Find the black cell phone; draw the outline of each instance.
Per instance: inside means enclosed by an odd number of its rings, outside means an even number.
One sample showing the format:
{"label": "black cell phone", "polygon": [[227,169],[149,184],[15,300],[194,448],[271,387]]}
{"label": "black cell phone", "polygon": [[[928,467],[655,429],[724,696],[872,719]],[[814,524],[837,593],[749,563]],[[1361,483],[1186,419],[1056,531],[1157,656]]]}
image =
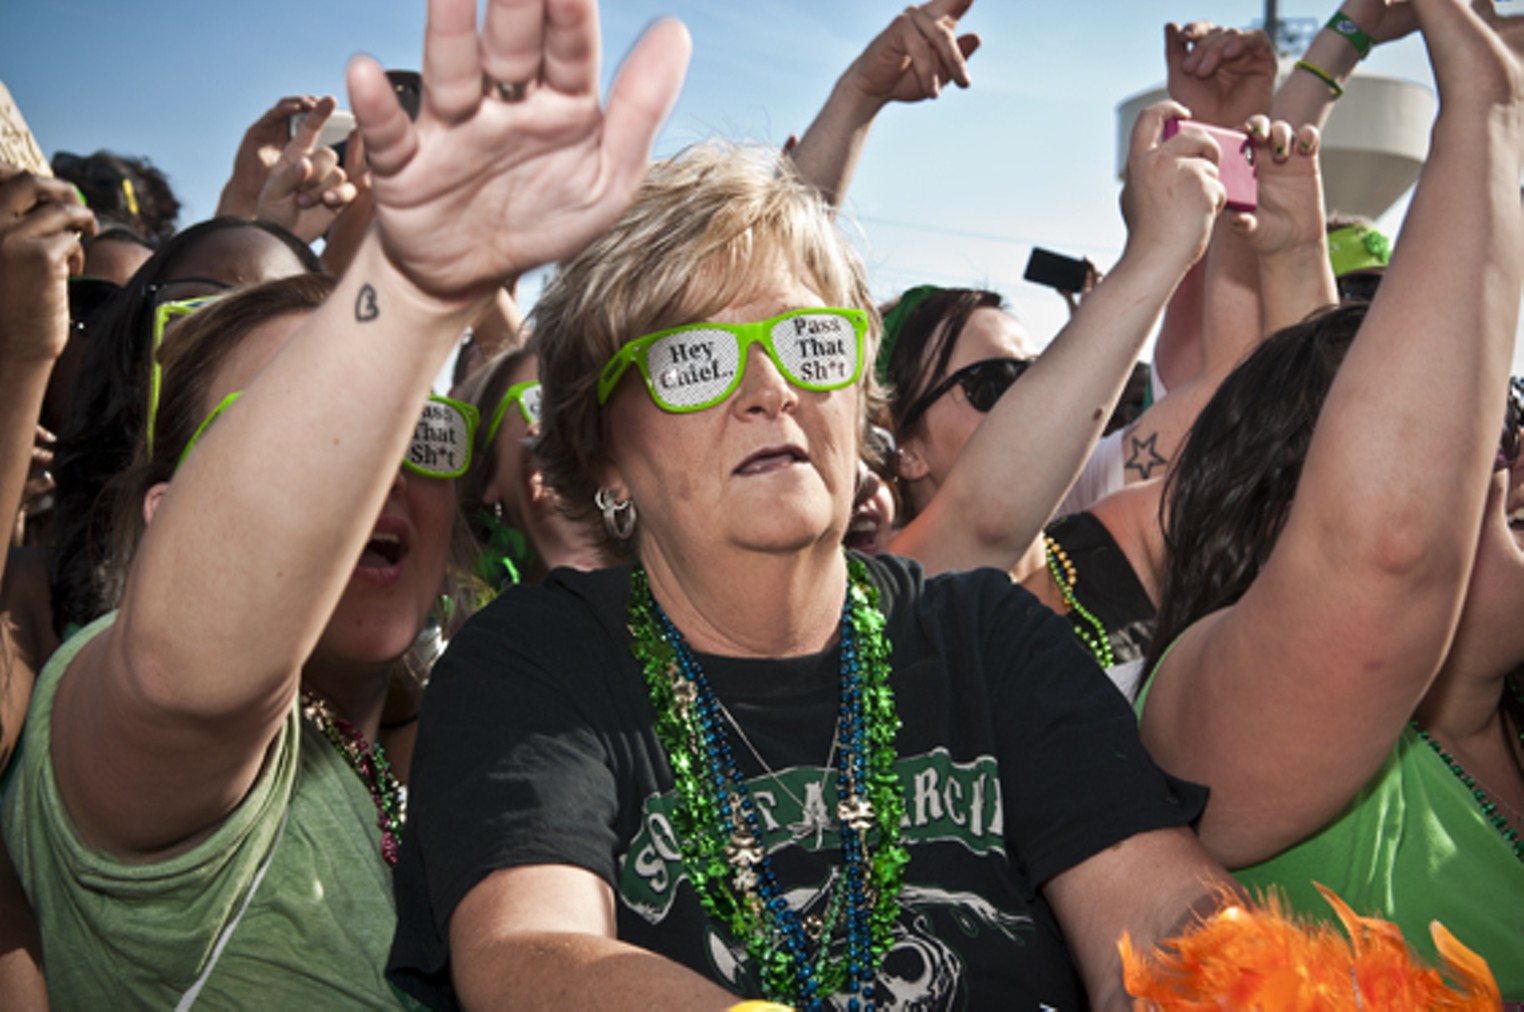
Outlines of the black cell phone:
{"label": "black cell phone", "polygon": [[1025,280],[1054,288],[1060,291],[1077,293],[1083,290],[1091,266],[1085,259],[1066,256],[1040,247],[1033,247],[1023,275]]}

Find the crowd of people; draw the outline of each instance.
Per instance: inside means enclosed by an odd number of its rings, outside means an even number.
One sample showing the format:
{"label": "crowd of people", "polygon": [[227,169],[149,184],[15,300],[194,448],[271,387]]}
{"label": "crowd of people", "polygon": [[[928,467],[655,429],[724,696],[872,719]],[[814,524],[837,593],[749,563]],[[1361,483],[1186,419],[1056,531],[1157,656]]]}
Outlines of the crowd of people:
{"label": "crowd of people", "polygon": [[[1284,79],[1266,35],[1198,22],[1164,28],[1169,94],[1132,127],[1121,203],[1128,239],[1116,263],[1090,272],[1060,333],[1037,342],[993,290],[921,285],[881,303],[837,213],[884,109],[969,85],[980,38],[959,28],[973,0],[931,0],[898,14],[834,82],[815,121],[783,151],[718,138],[653,162],[652,144],[680,90],[692,42],[678,21],[655,22],[601,96],[595,0],[499,1],[430,0],[420,75],[356,58],[346,81],[357,128],[339,150],[320,141],[334,98],[286,97],[249,128],[214,218],[179,229],[174,193],[151,163],[110,154],[55,156],[50,174],[0,162],[0,503],[16,517],[0,583],[0,999],[6,1007],[1130,1008],[1134,953],[1162,953],[1227,908],[1285,910],[1296,931],[1337,916],[1322,891],[1401,932],[1418,981],[1399,1003],[1350,964],[1320,986],[1339,1008],[1524,1003],[1524,395],[1509,375],[1524,283],[1524,27],[1483,0],[1345,0]],[[1426,42],[1440,99],[1431,147],[1398,242],[1323,207],[1319,129],[1369,48],[1417,32]],[[1225,145],[1198,125],[1241,130],[1258,178],[1255,207],[1229,206]],[[526,319],[514,300],[517,277],[547,263],[558,269]],[[1122,406],[1156,334],[1147,402]],[[1170,985],[1183,1000],[1202,982],[1176,964]],[[430,389],[453,357],[455,387]]]}

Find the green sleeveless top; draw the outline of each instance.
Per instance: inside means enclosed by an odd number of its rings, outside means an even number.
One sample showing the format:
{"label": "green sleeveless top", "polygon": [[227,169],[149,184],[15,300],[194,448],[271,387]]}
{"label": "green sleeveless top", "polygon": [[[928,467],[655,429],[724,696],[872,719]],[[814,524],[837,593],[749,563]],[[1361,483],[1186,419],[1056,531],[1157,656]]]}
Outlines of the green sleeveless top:
{"label": "green sleeveless top", "polygon": [[1315,880],[1334,890],[1357,912],[1377,915],[1398,924],[1407,940],[1432,967],[1441,967],[1428,926],[1433,919],[1442,922],[1461,942],[1486,959],[1506,1001],[1524,1001],[1524,866],[1498,831],[1487,822],[1470,790],[1409,726],[1381,768],[1332,823],[1313,836],[1265,862],[1234,872],[1242,883],[1257,889],[1278,885],[1296,910],[1333,919],[1333,913],[1311,883]]}
{"label": "green sleeveless top", "polygon": [[[1233,871],[1239,881],[1257,892],[1276,885],[1297,913],[1336,923],[1337,917],[1312,883],[1319,882],[1339,895],[1356,913],[1392,921],[1429,966],[1442,967],[1429,930],[1430,921],[1438,920],[1467,947],[1486,959],[1506,1002],[1524,1002],[1524,866],[1501,835],[1487,822],[1470,791],[1410,726],[1406,728],[1381,768],[1331,823],[1309,838],[1266,861]],[[1150,678],[1134,706],[1141,720],[1152,683]]]}

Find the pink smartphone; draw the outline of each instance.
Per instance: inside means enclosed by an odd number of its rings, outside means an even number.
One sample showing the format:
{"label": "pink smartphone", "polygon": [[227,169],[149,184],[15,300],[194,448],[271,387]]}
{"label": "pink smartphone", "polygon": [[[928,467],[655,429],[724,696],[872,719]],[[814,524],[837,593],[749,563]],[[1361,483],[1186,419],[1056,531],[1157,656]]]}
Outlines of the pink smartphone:
{"label": "pink smartphone", "polygon": [[1220,178],[1226,189],[1228,209],[1238,211],[1253,211],[1257,206],[1257,183],[1253,141],[1246,133],[1173,117],[1165,123],[1162,136],[1167,140],[1179,131],[1183,123],[1191,128],[1205,132],[1216,140],[1222,152],[1219,168]]}

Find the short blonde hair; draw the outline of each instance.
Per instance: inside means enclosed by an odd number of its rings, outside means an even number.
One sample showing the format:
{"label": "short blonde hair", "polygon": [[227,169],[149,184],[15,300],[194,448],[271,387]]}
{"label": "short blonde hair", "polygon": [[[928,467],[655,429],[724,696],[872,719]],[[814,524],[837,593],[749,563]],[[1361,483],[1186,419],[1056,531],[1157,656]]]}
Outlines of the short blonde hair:
{"label": "short blonde hair", "polygon": [[630,207],[610,229],[562,267],[533,309],[532,345],[541,357],[543,433],[536,448],[549,483],[558,491],[571,518],[594,526],[608,551],[626,557],[632,546],[606,536],[592,501],[606,460],[604,420],[597,399],[598,378],[607,361],[628,341],[663,328],[701,321],[755,293],[759,279],[773,276],[769,269],[781,264],[794,272],[829,305],[864,310],[872,321],[863,354],[864,425],[869,403],[880,402],[873,369],[880,327],[863,266],[818,191],[804,182],[776,150],[711,141],[653,165]]}

